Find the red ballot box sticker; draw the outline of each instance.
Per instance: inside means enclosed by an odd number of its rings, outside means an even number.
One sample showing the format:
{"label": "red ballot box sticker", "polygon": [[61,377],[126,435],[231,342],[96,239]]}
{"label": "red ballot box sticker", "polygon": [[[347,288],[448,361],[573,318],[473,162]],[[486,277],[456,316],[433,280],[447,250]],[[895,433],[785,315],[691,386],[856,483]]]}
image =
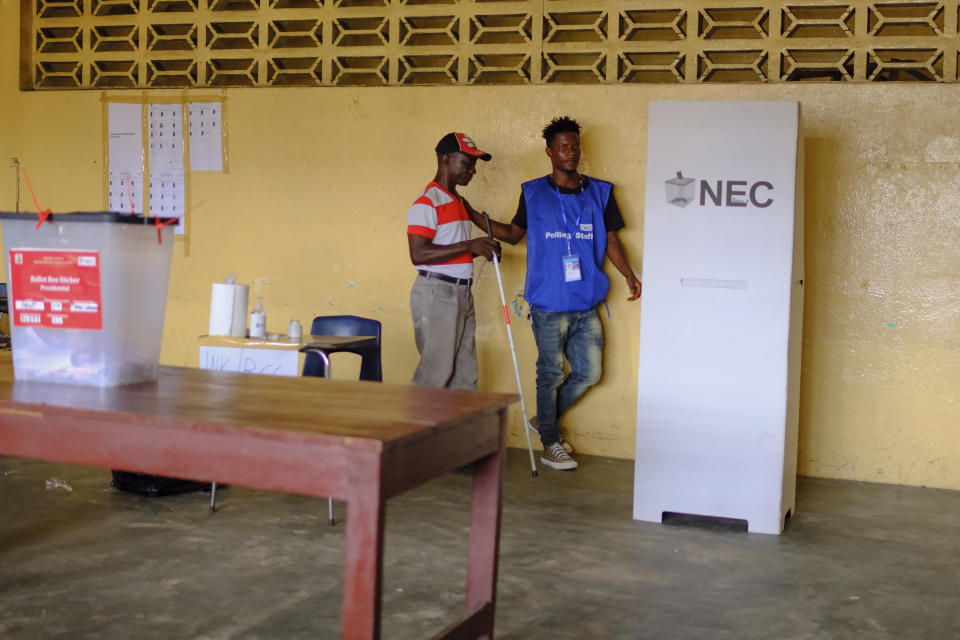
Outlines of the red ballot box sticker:
{"label": "red ballot box sticker", "polygon": [[13,321],[16,326],[41,328],[102,330],[102,318],[100,264],[99,251],[84,251],[12,249],[9,258],[10,270],[9,274],[12,298],[10,308]]}

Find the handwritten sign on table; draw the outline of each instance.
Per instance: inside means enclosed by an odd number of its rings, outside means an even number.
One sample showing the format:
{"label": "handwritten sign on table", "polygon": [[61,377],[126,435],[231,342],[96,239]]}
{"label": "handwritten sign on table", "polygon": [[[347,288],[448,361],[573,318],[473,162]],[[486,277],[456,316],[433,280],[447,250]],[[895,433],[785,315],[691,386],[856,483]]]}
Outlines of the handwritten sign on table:
{"label": "handwritten sign on table", "polygon": [[295,350],[251,349],[227,347],[199,346],[199,368],[204,369],[284,376],[299,376],[299,353]]}

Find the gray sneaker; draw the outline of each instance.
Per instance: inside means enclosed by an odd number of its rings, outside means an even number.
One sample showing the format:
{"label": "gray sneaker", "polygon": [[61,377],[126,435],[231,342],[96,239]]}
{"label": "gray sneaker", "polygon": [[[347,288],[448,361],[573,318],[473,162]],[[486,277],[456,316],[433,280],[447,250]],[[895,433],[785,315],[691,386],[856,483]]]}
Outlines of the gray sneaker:
{"label": "gray sneaker", "polygon": [[573,470],[577,468],[578,464],[562,447],[559,443],[554,443],[545,448],[540,457],[540,461],[544,464],[552,468],[560,470]]}
{"label": "gray sneaker", "polygon": [[[570,443],[564,438],[562,431],[560,431],[558,440],[561,446],[568,455],[574,453],[574,449]],[[528,421],[534,432],[539,434],[537,416],[534,416]]]}

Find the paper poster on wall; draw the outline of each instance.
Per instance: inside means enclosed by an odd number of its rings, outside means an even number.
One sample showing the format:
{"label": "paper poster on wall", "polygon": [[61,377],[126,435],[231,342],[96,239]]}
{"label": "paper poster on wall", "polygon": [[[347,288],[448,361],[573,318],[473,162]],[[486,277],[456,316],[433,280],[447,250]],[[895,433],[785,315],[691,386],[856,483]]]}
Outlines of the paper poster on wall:
{"label": "paper poster on wall", "polygon": [[108,106],[108,207],[110,211],[143,214],[143,167],[144,163],[141,127],[141,104],[111,103]]}
{"label": "paper poster on wall", "polygon": [[190,167],[192,171],[223,171],[222,120],[222,102],[196,102],[189,104]]}
{"label": "paper poster on wall", "polygon": [[184,234],[184,215],[185,205],[183,144],[182,131],[182,104],[150,104],[148,110],[148,124],[150,172],[150,215],[160,217],[180,217],[175,233]]}

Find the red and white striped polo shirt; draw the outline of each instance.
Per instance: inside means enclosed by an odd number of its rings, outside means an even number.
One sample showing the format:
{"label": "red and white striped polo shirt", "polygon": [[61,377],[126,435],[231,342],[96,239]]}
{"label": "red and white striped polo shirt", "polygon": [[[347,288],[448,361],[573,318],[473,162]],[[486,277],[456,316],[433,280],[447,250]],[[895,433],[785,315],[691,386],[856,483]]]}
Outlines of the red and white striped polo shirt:
{"label": "red and white striped polo shirt", "polygon": [[[436,245],[446,245],[469,240],[471,236],[471,223],[465,207],[461,200],[447,191],[435,181],[431,181],[409,209],[407,234],[427,237]],[[469,251],[442,263],[423,265],[416,265],[418,269],[431,271],[457,278],[471,278],[473,274],[473,256]]]}

